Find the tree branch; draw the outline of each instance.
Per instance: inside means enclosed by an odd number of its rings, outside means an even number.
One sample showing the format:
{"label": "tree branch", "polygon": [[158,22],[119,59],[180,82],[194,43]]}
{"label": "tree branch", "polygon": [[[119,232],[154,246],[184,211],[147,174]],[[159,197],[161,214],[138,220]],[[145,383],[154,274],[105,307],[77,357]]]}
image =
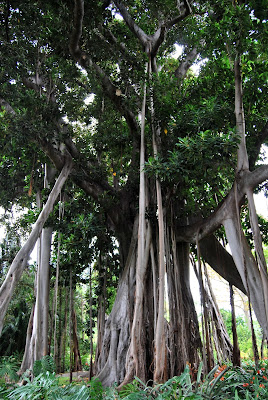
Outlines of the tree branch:
{"label": "tree branch", "polygon": [[258,157],[262,145],[268,137],[268,121],[267,121],[260,133],[255,136],[255,145],[253,146],[253,150],[249,156],[249,164],[250,170],[253,170],[254,167]]}
{"label": "tree branch", "polygon": [[153,35],[148,35],[138,26],[130,15],[127,9],[121,2],[122,1],[115,0],[114,3],[119,10],[121,15],[129,28],[133,34],[137,37],[144,48],[145,53],[153,58],[155,57],[160,46],[163,42],[165,38],[165,34],[167,30],[168,30],[176,24],[187,17],[191,13],[191,9],[189,4],[187,0],[183,2],[185,6],[180,14],[172,19],[161,23],[159,27]]}
{"label": "tree branch", "polygon": [[193,62],[196,58],[198,54],[198,50],[197,47],[195,47],[189,51],[186,55],[186,56],[181,62],[178,68],[176,69],[175,74],[176,78],[180,81],[182,81],[185,77]]}
{"label": "tree branch", "polygon": [[188,0],[184,0],[186,1],[183,1],[184,5],[183,10],[180,14],[165,23],[164,24],[167,29],[169,29],[179,22],[183,20],[189,15],[190,15],[192,11],[189,3]]}
{"label": "tree branch", "polygon": [[84,13],[84,0],[74,0],[74,17],[73,28],[70,40],[69,46],[70,52],[74,59],[78,61],[81,57],[81,52],[79,44],[82,34],[83,21]]}
{"label": "tree branch", "polygon": [[247,189],[254,189],[263,182],[268,179],[268,165],[263,165],[258,167],[253,171],[246,174],[245,175],[243,179],[244,182],[243,191],[245,194]]}
{"label": "tree branch", "polygon": [[228,194],[218,207],[213,211],[209,217],[205,218],[201,218],[196,223],[183,227],[177,226],[178,240],[195,243],[197,234],[200,240],[216,231],[228,217],[232,217],[234,208],[237,200],[239,205],[241,205],[247,190],[256,188],[261,183],[268,179],[268,165],[262,165],[252,172],[246,171],[238,177],[239,178]]}
{"label": "tree branch", "polygon": [[16,114],[14,110],[9,103],[8,103],[2,98],[0,98],[0,107],[2,107],[9,113],[14,115]]}
{"label": "tree branch", "polygon": [[81,52],[79,45],[79,43],[82,33],[82,27],[84,11],[84,0],[75,0],[74,17],[74,24],[70,42],[70,50],[71,54],[76,61],[84,68],[92,67],[97,73],[101,80],[104,91],[106,94],[115,105],[120,113],[120,114],[124,116],[132,133],[137,134],[139,128],[135,117],[133,114],[123,103],[122,97],[118,93],[118,88],[114,85],[106,74],[100,66],[92,61],[92,59],[86,54]]}
{"label": "tree branch", "polygon": [[111,44],[115,45],[124,58],[126,60],[133,66],[139,67],[138,66],[138,64],[136,60],[133,56],[129,54],[126,47],[124,43],[118,41],[117,39],[109,29],[104,29],[104,34],[99,33],[100,38],[105,41],[108,41],[109,44]]}
{"label": "tree branch", "polygon": [[150,45],[151,40],[149,36],[136,24],[128,12],[127,8],[119,1],[118,0],[114,0],[114,3],[119,10],[121,15],[129,28],[133,34],[137,37],[143,46],[145,50],[146,54],[147,53]]}

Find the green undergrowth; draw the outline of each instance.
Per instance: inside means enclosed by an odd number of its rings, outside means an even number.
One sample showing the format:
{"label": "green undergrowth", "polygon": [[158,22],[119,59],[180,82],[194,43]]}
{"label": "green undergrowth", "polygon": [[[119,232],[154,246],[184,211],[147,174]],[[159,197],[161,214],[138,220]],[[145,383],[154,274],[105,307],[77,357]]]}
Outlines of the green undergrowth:
{"label": "green undergrowth", "polygon": [[0,384],[0,400],[33,400],[37,399],[58,400],[118,400],[122,399],[133,400],[146,400],[185,399],[189,400],[208,399],[222,400],[226,399],[243,400],[263,400],[268,398],[268,360],[262,360],[257,369],[253,362],[243,363],[242,367],[235,367],[228,365],[217,366],[204,378],[201,364],[196,374],[196,380],[192,382],[192,372],[188,365],[181,375],[173,378],[162,384],[144,383],[136,377],[133,382],[126,385],[118,392],[116,382],[113,387],[104,388],[98,379],[71,384],[56,375],[51,359],[47,358],[37,363],[34,368],[36,375],[24,376],[24,386],[17,383],[17,377],[8,376],[8,370],[13,374],[15,368],[8,367],[5,371],[3,364],[4,359],[0,364],[1,377]]}

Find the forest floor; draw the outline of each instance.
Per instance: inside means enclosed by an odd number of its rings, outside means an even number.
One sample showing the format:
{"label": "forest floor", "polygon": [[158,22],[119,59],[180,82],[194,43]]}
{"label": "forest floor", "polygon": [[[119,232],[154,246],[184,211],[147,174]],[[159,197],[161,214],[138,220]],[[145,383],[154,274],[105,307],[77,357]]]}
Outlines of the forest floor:
{"label": "forest floor", "polygon": [[[78,382],[86,380],[89,380],[89,371],[76,371],[72,373],[72,377],[73,381],[77,381]],[[70,372],[65,372],[67,373],[61,373],[56,375],[57,377],[62,378],[68,378],[69,381],[70,376]]]}

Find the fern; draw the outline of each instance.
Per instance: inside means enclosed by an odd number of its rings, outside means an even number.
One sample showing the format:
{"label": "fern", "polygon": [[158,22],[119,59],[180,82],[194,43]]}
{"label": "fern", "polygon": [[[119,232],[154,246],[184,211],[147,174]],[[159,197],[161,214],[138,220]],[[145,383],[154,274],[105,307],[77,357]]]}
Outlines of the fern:
{"label": "fern", "polygon": [[89,382],[89,386],[83,385],[70,385],[63,387],[59,386],[59,382],[54,373],[47,372],[46,373],[42,373],[34,378],[32,382],[27,378],[25,378],[27,384],[16,388],[10,392],[7,398],[11,400],[35,400],[39,399],[58,400],[90,400],[88,399],[100,400],[104,400],[104,390],[99,380],[93,379]]}
{"label": "fern", "polygon": [[53,400],[60,400],[64,398],[64,400],[84,400],[95,399],[95,397],[91,397],[90,394],[89,389],[87,386],[83,385],[84,386],[69,386],[65,393],[64,397],[53,398]]}
{"label": "fern", "polygon": [[103,396],[105,400],[113,400],[118,399],[120,398],[118,392],[118,390],[116,388],[117,385],[115,383],[112,387],[108,387],[104,388],[104,396]]}
{"label": "fern", "polygon": [[44,399],[48,399],[52,398],[53,393],[57,392],[59,388],[57,379],[55,375],[48,372],[44,373],[46,374],[41,374],[34,378],[32,382],[27,378],[24,379],[28,382],[25,386],[20,386],[11,391],[7,398],[13,400],[29,400]]}
{"label": "fern", "polygon": [[0,399],[3,400],[8,400],[7,393],[8,395],[8,390],[5,388],[0,386]]}
{"label": "fern", "polygon": [[128,398],[128,396],[134,394],[132,393],[137,393],[141,394],[142,393],[142,389],[140,388],[146,388],[146,385],[140,380],[137,377],[133,380],[134,381],[125,385],[124,385],[120,391],[120,398]]}
{"label": "fern", "polygon": [[35,361],[33,368],[33,372],[34,376],[37,376],[43,373],[49,372],[52,373],[56,371],[56,368],[55,363],[52,357],[47,355],[40,360]]}
{"label": "fern", "polygon": [[96,378],[94,378],[90,380],[89,385],[89,391],[90,399],[98,400],[102,400],[103,398],[104,393],[104,389],[101,382]]}
{"label": "fern", "polygon": [[19,379],[17,372],[19,368],[19,365],[17,361],[14,357],[10,356],[11,357],[1,357],[0,360],[0,377],[5,378],[6,381],[15,382],[17,382]]}

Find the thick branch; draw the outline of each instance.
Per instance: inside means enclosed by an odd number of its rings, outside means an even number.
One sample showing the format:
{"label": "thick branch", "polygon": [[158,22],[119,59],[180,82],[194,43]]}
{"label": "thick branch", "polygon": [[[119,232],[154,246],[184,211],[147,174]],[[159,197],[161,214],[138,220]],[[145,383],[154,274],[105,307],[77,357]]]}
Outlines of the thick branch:
{"label": "thick branch", "polygon": [[268,165],[262,165],[251,172],[244,175],[243,179],[241,183],[241,189],[244,195],[246,193],[247,189],[254,189],[259,185],[268,179]]}
{"label": "thick branch", "polygon": [[[73,168],[71,178],[80,188],[84,190],[87,195],[89,195],[96,200],[99,201],[104,192],[109,193],[115,196],[116,192],[114,188],[109,185],[107,181],[100,178],[99,176],[94,179],[94,177],[90,175],[92,169],[97,170],[101,169],[98,163],[91,163],[87,160],[84,160],[83,157],[70,137],[65,140],[65,145],[69,153],[75,162]],[[36,141],[41,145],[42,149],[47,155],[54,164],[59,171],[64,163],[64,157],[61,151],[59,150],[51,143],[41,139]]]}
{"label": "thick branch", "polygon": [[33,142],[34,141],[40,145],[43,151],[44,151],[54,164],[57,169],[57,170],[61,170],[64,164],[64,157],[62,153],[62,152],[49,142],[48,143],[45,139],[37,138],[33,138]]}
{"label": "thick branch", "polygon": [[178,68],[176,69],[175,74],[176,78],[181,81],[182,80],[184,79],[189,69],[198,55],[198,51],[196,47],[194,47],[186,56],[181,62]]}
{"label": "thick branch", "polygon": [[119,1],[118,0],[114,0],[114,4],[116,5],[119,10],[121,15],[129,28],[133,34],[137,37],[145,49],[146,52],[151,41],[149,36],[134,22],[134,21],[128,12],[127,8]]}
{"label": "thick branch", "polygon": [[161,23],[159,27],[153,35],[147,35],[135,22],[130,15],[127,9],[120,1],[116,0],[114,2],[119,10],[122,17],[131,31],[138,39],[144,48],[146,54],[150,54],[153,59],[155,57],[160,46],[163,42],[165,38],[166,31],[179,22],[187,17],[191,13],[191,9],[187,0],[184,2],[185,6],[180,14],[170,20]]}
{"label": "thick branch", "polygon": [[232,188],[229,193],[216,210],[215,209],[208,218],[201,219],[196,223],[183,227],[178,226],[177,231],[179,240],[194,243],[195,243],[197,233],[200,240],[216,231],[225,220],[232,215],[233,205],[237,202],[241,205],[245,196],[247,189],[253,189],[263,182],[268,179],[268,165],[264,165],[259,167],[252,172],[246,171],[241,175],[239,181]]}
{"label": "thick branch", "polygon": [[70,52],[74,59],[84,68],[93,67],[97,73],[101,80],[103,88],[106,94],[115,105],[119,111],[125,118],[131,130],[134,134],[138,132],[138,126],[135,118],[133,114],[123,103],[121,96],[118,96],[118,89],[111,81],[100,66],[93,62],[91,58],[80,50],[79,43],[82,33],[82,29],[84,10],[84,2],[81,0],[75,0],[74,17],[74,24],[70,42]]}
{"label": "thick branch", "polygon": [[169,29],[176,24],[184,19],[189,15],[190,15],[192,11],[188,0],[185,0],[184,3],[183,11],[178,15],[172,19],[168,21],[165,23],[164,24],[167,29]]}
{"label": "thick branch", "polygon": [[[100,169],[100,165],[96,162],[91,164],[88,160],[84,160],[82,155],[78,150],[71,138],[65,140],[66,146],[70,154],[77,162],[74,166],[74,171],[76,171],[76,174],[73,174],[73,181],[80,182],[79,187],[82,185],[85,192],[97,200],[104,192],[108,192],[116,196],[116,190],[111,186],[110,186],[106,180],[103,180],[99,177],[95,179],[93,177],[89,178],[89,174],[91,169]],[[82,178],[81,176],[82,171]]]}
{"label": "thick branch", "polygon": [[[109,218],[110,227],[114,229],[118,224],[123,223],[123,219],[127,216],[122,215],[122,210],[116,189],[109,185],[106,179],[103,179],[99,176],[91,176],[91,169],[96,170],[100,169],[97,162],[91,164],[88,160],[84,160],[83,157],[70,137],[65,140],[65,145],[69,153],[72,157],[74,161],[71,177],[72,181],[86,193],[86,194],[94,199],[101,204],[105,209]],[[42,148],[57,168],[60,169],[64,160],[62,154],[51,143],[42,141],[41,146]],[[118,198],[116,203],[109,201],[107,202],[104,197],[104,193],[111,196],[111,198]]]}

